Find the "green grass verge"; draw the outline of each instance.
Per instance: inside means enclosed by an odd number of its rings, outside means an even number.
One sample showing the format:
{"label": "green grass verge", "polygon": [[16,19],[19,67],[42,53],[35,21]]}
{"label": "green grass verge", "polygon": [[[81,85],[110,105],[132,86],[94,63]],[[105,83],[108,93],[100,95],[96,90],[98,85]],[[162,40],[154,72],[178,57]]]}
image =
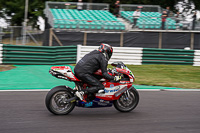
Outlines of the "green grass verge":
{"label": "green grass verge", "polygon": [[200,67],[191,66],[183,65],[143,65],[139,66],[131,65],[127,65],[127,66],[134,74],[136,79],[134,83],[134,84],[143,85],[163,86],[168,87],[174,87],[192,89],[199,89],[200,87]]}
{"label": "green grass verge", "polygon": [[[146,85],[157,86],[172,87],[192,89],[200,89],[200,67],[189,66],[185,65],[137,65],[127,65],[127,66],[134,74],[136,79],[134,83],[134,84],[139,85]],[[0,65],[0,71],[4,71],[9,70],[15,68],[15,66],[9,65]],[[111,68],[113,67],[109,65],[110,69]]]}

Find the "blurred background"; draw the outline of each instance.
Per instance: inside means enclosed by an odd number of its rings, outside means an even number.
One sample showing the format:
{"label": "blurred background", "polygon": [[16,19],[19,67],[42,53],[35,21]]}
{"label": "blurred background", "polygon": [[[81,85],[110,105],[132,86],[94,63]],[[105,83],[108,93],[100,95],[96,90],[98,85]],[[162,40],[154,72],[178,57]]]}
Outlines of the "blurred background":
{"label": "blurred background", "polygon": [[[176,38],[182,38],[184,41],[179,40],[179,43],[183,43],[183,46],[165,47],[168,48],[182,48],[189,47],[184,44],[185,40],[193,39],[196,46],[193,46],[192,49],[199,48],[198,40],[194,37],[198,38],[198,33],[193,36],[185,33],[197,33],[200,29],[200,11],[199,13],[200,3],[198,0],[173,0],[169,1],[165,0],[160,1],[140,0],[123,0],[119,1],[109,0],[56,0],[52,1],[40,0],[9,0],[5,1],[0,1],[0,43],[22,45],[43,45],[47,46],[52,45],[56,45],[57,41],[53,44],[51,44],[49,36],[49,29],[51,28],[54,30],[55,34],[63,45],[77,45],[77,43],[87,45],[100,41],[94,39],[95,38],[102,38],[108,35],[98,34],[90,34],[94,41],[91,41],[90,36],[85,37],[84,35],[77,35],[77,32],[98,33],[111,33],[112,37],[106,41],[112,45],[116,46],[120,43],[120,46],[141,46],[139,45],[133,45],[133,43],[146,43],[144,42],[139,42],[135,39],[126,40],[129,38],[136,38],[141,36],[150,36],[154,38],[153,40],[158,42],[160,38],[150,33],[162,33],[160,32],[174,33],[166,35],[167,39],[170,36],[176,36]],[[133,34],[130,36],[127,34],[121,35],[125,40],[121,40],[120,36],[114,33],[128,33],[135,33],[140,32],[140,35],[135,37]],[[68,32],[72,36],[74,36],[73,40],[68,41],[59,35],[58,32],[63,35],[67,36]],[[135,24],[133,14],[137,8],[141,13]],[[167,11],[166,21],[164,27],[162,24],[162,17],[163,11]],[[177,40],[172,41],[170,42],[177,45]],[[156,47],[149,43],[147,47]],[[113,36],[117,41],[112,41]],[[164,39],[163,43],[167,43]]]}

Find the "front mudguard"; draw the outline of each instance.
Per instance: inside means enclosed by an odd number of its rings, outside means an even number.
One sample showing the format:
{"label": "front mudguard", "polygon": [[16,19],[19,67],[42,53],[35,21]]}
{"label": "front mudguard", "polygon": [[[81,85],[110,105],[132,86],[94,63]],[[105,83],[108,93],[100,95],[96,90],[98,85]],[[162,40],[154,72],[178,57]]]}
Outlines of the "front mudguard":
{"label": "front mudguard", "polygon": [[125,87],[119,91],[114,94],[115,98],[115,99],[119,99],[119,98],[122,94],[128,90],[132,89],[138,93],[136,89],[132,86],[130,88],[126,87]]}

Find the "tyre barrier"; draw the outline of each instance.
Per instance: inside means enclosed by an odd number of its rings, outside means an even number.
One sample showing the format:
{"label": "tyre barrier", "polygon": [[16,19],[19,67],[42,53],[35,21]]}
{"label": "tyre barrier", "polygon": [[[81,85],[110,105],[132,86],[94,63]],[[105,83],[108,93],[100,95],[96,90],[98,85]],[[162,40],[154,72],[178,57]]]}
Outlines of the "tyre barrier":
{"label": "tyre barrier", "polygon": [[142,64],[165,64],[182,65],[193,65],[194,63],[194,59],[195,55],[194,54],[194,50],[190,50],[176,49],[161,49],[149,48],[145,48],[144,47],[143,52]]}
{"label": "tyre barrier", "polygon": [[[15,45],[5,44],[0,44],[0,64],[13,64],[36,65],[47,65],[70,64],[74,64],[81,59],[84,55],[93,50],[98,48],[98,46],[84,46],[80,45],[74,46],[28,46]],[[122,61],[126,64],[134,65],[151,64],[162,64],[183,65],[187,65],[200,66],[200,50],[195,50],[173,49],[161,49],[153,48],[131,47],[113,47],[114,50],[113,55],[109,62],[109,64],[115,61]]]}
{"label": "tyre barrier", "polygon": [[51,46],[53,47],[45,46],[28,46],[16,45],[4,44],[0,44],[0,64],[11,64],[34,65],[48,65],[67,64],[75,64],[76,62],[77,46]]}

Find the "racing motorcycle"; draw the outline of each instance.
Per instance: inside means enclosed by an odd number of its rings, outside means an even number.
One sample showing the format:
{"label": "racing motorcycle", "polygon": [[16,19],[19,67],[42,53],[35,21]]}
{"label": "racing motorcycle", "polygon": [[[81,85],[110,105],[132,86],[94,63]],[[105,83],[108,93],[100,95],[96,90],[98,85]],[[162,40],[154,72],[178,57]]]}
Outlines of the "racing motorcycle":
{"label": "racing motorcycle", "polygon": [[83,97],[88,101],[84,102],[79,99],[75,94],[77,90],[79,91],[87,88],[89,85],[80,81],[74,74],[69,66],[58,66],[52,67],[49,71],[49,73],[57,78],[62,79],[76,83],[75,84],[75,88],[71,88],[67,86],[57,86],[51,89],[46,96],[45,102],[46,104],[47,109],[52,113],[56,115],[64,115],[68,114],[73,110],[75,106],[80,107],[88,108],[105,107],[110,107],[113,105],[118,111],[123,112],[127,112],[131,111],[137,107],[139,100],[139,94],[137,90],[132,86],[132,82],[134,82],[134,76],[133,74],[123,62],[114,62],[110,65],[114,66],[113,69],[108,69],[108,73],[113,76],[122,76],[121,80],[117,81],[110,81],[103,78],[102,77],[102,73],[100,69],[96,72],[94,74],[100,77],[99,79],[105,87],[105,89],[101,91],[100,89],[98,93],[92,95],[88,94]]}

